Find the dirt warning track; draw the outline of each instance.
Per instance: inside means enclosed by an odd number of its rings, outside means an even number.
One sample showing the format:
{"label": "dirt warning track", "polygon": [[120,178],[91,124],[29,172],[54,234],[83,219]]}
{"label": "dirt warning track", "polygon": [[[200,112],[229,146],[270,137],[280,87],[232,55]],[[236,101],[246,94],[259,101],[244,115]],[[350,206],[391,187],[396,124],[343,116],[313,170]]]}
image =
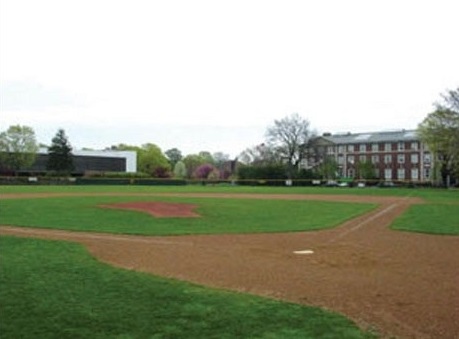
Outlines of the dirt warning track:
{"label": "dirt warning track", "polygon": [[[147,194],[153,196],[169,196],[219,198],[328,200],[354,202],[372,202],[378,204],[378,208],[330,230],[280,234],[214,235],[157,237],[130,236],[1,226],[0,234],[75,241],[84,244],[92,254],[104,262],[121,267],[189,281],[209,286],[251,293],[324,308],[340,312],[352,319],[364,329],[374,328],[384,336],[406,338],[459,338],[459,236],[440,236],[394,231],[389,229],[389,224],[412,204],[423,202],[413,198],[404,198],[331,195],[177,194]],[[7,195],[11,198],[22,198],[26,195]],[[26,197],[46,197],[51,195],[39,194]],[[295,254],[299,252],[312,251],[312,254]],[[51,196],[69,196],[69,194],[54,194]]]}

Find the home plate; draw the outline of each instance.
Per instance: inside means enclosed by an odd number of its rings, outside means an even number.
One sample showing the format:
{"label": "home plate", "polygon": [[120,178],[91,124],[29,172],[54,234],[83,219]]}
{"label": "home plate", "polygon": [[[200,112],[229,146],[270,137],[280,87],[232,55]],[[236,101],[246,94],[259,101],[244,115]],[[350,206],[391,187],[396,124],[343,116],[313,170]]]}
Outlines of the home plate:
{"label": "home plate", "polygon": [[295,251],[292,253],[297,254],[312,254],[315,252],[311,250],[301,250],[299,251]]}

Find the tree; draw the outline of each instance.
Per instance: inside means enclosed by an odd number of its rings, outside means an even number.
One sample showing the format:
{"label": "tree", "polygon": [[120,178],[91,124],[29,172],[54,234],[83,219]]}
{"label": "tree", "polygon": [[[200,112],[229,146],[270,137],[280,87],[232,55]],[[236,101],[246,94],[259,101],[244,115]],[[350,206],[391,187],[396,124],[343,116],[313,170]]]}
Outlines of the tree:
{"label": "tree", "polygon": [[455,90],[449,90],[448,89],[447,94],[442,94],[443,102],[441,103],[436,103],[435,105],[437,109],[448,109],[453,111],[457,113],[459,113],[459,87]]}
{"label": "tree", "polygon": [[208,174],[207,179],[212,180],[217,180],[222,179],[222,174],[219,169],[215,168]]}
{"label": "tree", "polygon": [[173,148],[166,151],[165,150],[165,154],[169,161],[171,165],[171,167],[173,167],[175,166],[177,162],[181,161],[183,158],[182,154],[180,150],[176,148]]}
{"label": "tree", "polygon": [[187,176],[187,170],[184,162],[182,161],[178,161],[175,165],[173,172],[174,172],[174,177],[177,178],[183,179],[184,178]]}
{"label": "tree", "polygon": [[64,129],[59,129],[52,141],[51,145],[48,149],[48,161],[46,167],[48,171],[51,171],[61,175],[69,175],[73,171],[74,167],[73,161],[72,148],[65,133]]}
{"label": "tree", "polygon": [[338,170],[338,165],[334,157],[325,157],[325,158],[316,169],[317,174],[323,179],[327,180],[336,179]]}
{"label": "tree", "polygon": [[269,165],[274,164],[280,162],[274,149],[270,145],[262,144],[248,148],[240,154],[238,158],[240,162],[246,165],[261,166]]}
{"label": "tree", "polygon": [[229,155],[222,152],[217,152],[212,155],[214,163],[217,168],[221,169],[224,164],[230,160]]}
{"label": "tree", "polygon": [[433,154],[435,158],[435,165],[438,166],[442,179],[443,185],[449,186],[451,177],[454,174],[458,175],[459,169],[459,112],[452,109],[438,106],[436,110],[428,115],[418,127],[418,134],[422,141],[427,144],[430,150]]}
{"label": "tree", "polygon": [[211,164],[208,163],[201,165],[194,171],[194,175],[193,176],[198,179],[207,179],[210,173],[214,171],[215,169],[215,167]]}
{"label": "tree", "polygon": [[0,166],[10,170],[17,171],[22,168],[30,167],[34,162],[36,158],[36,153],[38,152],[38,148],[34,131],[31,127],[18,125],[14,125],[9,127],[7,131],[0,133]]}
{"label": "tree", "polygon": [[190,179],[192,177],[195,171],[199,166],[204,164],[206,163],[206,159],[197,154],[189,154],[182,160],[186,166],[187,171],[187,175]]}
{"label": "tree", "polygon": [[357,165],[357,174],[359,178],[367,180],[372,180],[377,179],[375,171],[375,167],[373,163],[372,162],[367,160],[368,161],[363,162],[359,162]]}
{"label": "tree", "polygon": [[171,166],[168,160],[161,150],[157,145],[150,143],[143,144],[141,147],[137,146],[122,144],[113,145],[109,148],[110,150],[129,151],[135,151],[137,155],[137,165],[138,171],[148,174],[154,177],[158,177],[162,178],[166,177],[170,177]]}
{"label": "tree", "polygon": [[210,164],[214,164],[214,159],[211,153],[207,151],[201,151],[197,154],[203,159],[203,161]]}
{"label": "tree", "polygon": [[451,176],[459,177],[459,87],[454,90],[448,90],[445,94],[441,94],[443,101],[434,103],[436,110],[428,115],[421,124],[418,125],[418,134],[423,142],[427,144],[435,157],[435,164],[440,172],[444,186],[450,186]]}
{"label": "tree", "polygon": [[162,178],[164,172],[170,171],[171,168],[168,160],[157,145],[149,143],[142,145],[142,147],[137,149],[138,168],[142,172],[147,173],[153,176],[161,176]]}
{"label": "tree", "polygon": [[152,174],[153,177],[160,178],[170,178],[172,175],[170,169],[170,167],[165,167],[159,166],[155,168]]}
{"label": "tree", "polygon": [[304,150],[309,139],[313,134],[311,130],[309,121],[303,118],[298,113],[294,113],[280,120],[275,120],[273,125],[267,129],[266,136],[269,144],[272,145],[288,165],[289,171],[289,177],[293,176],[292,175],[293,168],[298,168],[298,165],[304,156]]}

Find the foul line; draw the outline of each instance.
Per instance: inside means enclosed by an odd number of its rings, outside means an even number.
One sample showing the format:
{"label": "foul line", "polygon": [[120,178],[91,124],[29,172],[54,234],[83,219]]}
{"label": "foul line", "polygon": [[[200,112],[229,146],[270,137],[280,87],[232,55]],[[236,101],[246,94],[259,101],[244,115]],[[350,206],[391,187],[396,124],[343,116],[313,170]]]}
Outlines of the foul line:
{"label": "foul line", "polygon": [[359,229],[369,222],[374,220],[378,218],[384,214],[388,212],[397,206],[398,205],[394,203],[384,209],[373,215],[369,218],[362,221],[353,227],[339,234],[333,238],[328,241],[327,244],[332,243],[341,238],[349,234],[350,233],[355,231]]}
{"label": "foul line", "polygon": [[23,228],[7,226],[0,226],[0,235],[13,235],[26,234],[35,237],[43,236],[49,239],[55,237],[61,240],[65,240],[79,242],[86,240],[105,240],[120,241],[144,243],[148,243],[158,245],[193,245],[189,242],[181,242],[164,240],[146,236],[138,236],[132,235],[122,236],[118,236],[110,234],[103,235],[82,233],[75,231],[68,231],[48,229]]}

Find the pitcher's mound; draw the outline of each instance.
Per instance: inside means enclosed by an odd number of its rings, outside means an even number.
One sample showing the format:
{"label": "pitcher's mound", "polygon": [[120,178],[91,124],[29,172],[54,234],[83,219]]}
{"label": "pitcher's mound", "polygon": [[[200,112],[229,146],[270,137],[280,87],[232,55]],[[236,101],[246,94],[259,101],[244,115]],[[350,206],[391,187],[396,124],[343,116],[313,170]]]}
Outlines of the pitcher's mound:
{"label": "pitcher's mound", "polygon": [[124,203],[118,203],[103,205],[98,206],[105,208],[119,209],[132,210],[144,212],[151,214],[155,217],[162,218],[175,217],[184,218],[188,218],[201,217],[193,210],[198,206],[193,204],[179,203],[155,202],[128,202]]}

